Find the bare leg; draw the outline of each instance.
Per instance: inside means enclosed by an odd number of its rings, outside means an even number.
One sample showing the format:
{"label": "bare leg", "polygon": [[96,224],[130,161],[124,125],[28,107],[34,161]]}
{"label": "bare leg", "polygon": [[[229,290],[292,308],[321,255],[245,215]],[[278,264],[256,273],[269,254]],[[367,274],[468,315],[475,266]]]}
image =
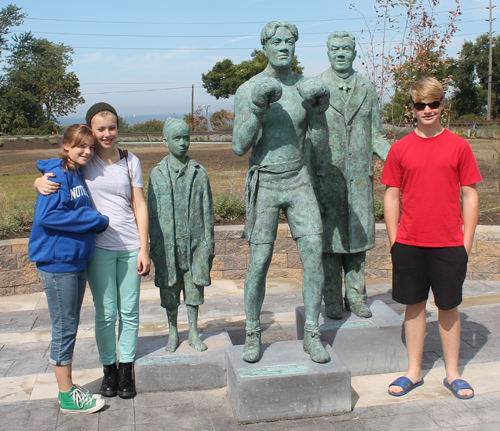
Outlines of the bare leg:
{"label": "bare leg", "polygon": [[189,329],[188,344],[196,350],[200,352],[205,351],[207,347],[200,338],[198,334],[197,322],[198,318],[198,306],[187,305],[188,321],[189,325]]}
{"label": "bare leg", "polygon": [[[446,379],[450,385],[455,379],[460,379],[460,375],[458,369],[458,360],[460,344],[460,318],[458,308],[454,308],[451,310],[439,310],[439,315],[438,319],[439,323],[439,328],[442,344],[445,362],[446,374]],[[469,389],[464,389],[459,391],[458,390],[459,395],[466,396],[470,396],[474,392]]]}
{"label": "bare leg", "polygon": [[260,341],[261,337],[260,322],[260,314],[265,295],[265,283],[266,277],[271,261],[274,244],[256,244],[250,243],[250,262],[245,281],[244,291],[246,318],[246,336],[245,345],[242,354],[242,359],[248,362],[255,362],[259,360],[260,356]]}
{"label": "bare leg", "polygon": [[299,255],[303,264],[303,296],[305,312],[304,340],[303,345],[304,351],[310,355],[313,361],[322,363],[328,361],[330,357],[320,340],[319,325],[319,317],[323,293],[324,279],[324,275],[322,259],[322,239],[320,235],[309,235],[296,240]]}
{"label": "bare leg", "polygon": [[58,366],[54,365],[53,368],[60,392],[67,392],[73,387],[72,376],[72,364],[68,364],[70,365],[66,365]]}
{"label": "bare leg", "polygon": [[168,319],[169,327],[169,336],[167,345],[165,349],[167,351],[173,352],[177,349],[179,344],[179,340],[177,326],[178,306],[173,308],[167,308],[166,311]]}
{"label": "bare leg", "polygon": [[[426,307],[426,301],[416,304],[407,305],[405,315],[405,331],[408,360],[408,371],[404,376],[408,378],[414,383],[418,383],[422,378],[422,374],[421,369],[426,328],[426,315],[425,311]],[[389,389],[392,393],[398,394],[404,390],[398,386],[390,386]]]}

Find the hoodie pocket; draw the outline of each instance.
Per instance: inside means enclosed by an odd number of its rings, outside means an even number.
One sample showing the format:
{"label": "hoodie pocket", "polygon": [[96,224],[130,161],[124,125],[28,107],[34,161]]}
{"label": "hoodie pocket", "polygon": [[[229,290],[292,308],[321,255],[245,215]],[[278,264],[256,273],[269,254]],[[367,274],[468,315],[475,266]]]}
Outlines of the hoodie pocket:
{"label": "hoodie pocket", "polygon": [[87,245],[87,241],[85,241],[81,238],[69,238],[59,237],[54,247],[55,251],[55,261],[60,262],[72,262],[80,260],[83,261],[89,261],[89,246]]}

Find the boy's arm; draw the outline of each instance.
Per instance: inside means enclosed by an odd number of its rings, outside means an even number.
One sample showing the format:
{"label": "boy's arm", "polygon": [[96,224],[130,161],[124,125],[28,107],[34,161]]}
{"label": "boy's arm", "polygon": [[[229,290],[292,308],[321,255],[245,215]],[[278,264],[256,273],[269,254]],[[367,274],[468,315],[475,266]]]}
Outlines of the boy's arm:
{"label": "boy's arm", "polygon": [[399,224],[400,208],[400,188],[387,186],[384,198],[384,218],[388,235],[389,237],[390,245],[391,249],[396,239]]}
{"label": "boy's arm", "polygon": [[479,205],[479,201],[476,184],[466,186],[462,186],[463,212],[464,234],[464,247],[469,255],[472,247],[475,230],[478,221],[479,211],[478,212]]}

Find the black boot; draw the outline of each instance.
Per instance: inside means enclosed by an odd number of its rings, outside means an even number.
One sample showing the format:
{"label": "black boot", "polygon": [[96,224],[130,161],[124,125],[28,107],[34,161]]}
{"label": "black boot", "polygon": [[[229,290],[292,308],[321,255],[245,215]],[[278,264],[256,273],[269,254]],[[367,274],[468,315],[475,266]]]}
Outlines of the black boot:
{"label": "black boot", "polygon": [[100,394],[106,397],[113,397],[117,395],[118,387],[118,369],[115,363],[108,365],[103,365],[103,371],[104,375],[100,391]]}
{"label": "black boot", "polygon": [[135,380],[134,369],[134,362],[128,363],[119,363],[119,372],[118,395],[122,398],[132,398],[136,396]]}

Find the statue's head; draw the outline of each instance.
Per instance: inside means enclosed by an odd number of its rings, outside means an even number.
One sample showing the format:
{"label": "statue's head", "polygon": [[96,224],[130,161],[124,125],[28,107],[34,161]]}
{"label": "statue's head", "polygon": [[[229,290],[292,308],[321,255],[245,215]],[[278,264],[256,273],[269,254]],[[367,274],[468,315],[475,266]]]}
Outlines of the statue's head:
{"label": "statue's head", "polygon": [[298,39],[298,32],[297,28],[293,23],[272,21],[264,26],[261,33],[261,43],[265,54],[269,61],[270,65],[276,68],[290,67],[293,61],[295,49],[295,43]]}
{"label": "statue's head", "polygon": [[171,155],[182,161],[184,160],[190,145],[190,129],[188,124],[183,120],[175,118],[170,118],[164,123],[163,134],[163,139],[164,145],[168,146]]}
{"label": "statue's head", "polygon": [[353,62],[357,55],[356,48],[355,38],[350,32],[344,31],[338,31],[329,35],[327,42],[329,60],[334,71],[339,74],[351,73]]}

